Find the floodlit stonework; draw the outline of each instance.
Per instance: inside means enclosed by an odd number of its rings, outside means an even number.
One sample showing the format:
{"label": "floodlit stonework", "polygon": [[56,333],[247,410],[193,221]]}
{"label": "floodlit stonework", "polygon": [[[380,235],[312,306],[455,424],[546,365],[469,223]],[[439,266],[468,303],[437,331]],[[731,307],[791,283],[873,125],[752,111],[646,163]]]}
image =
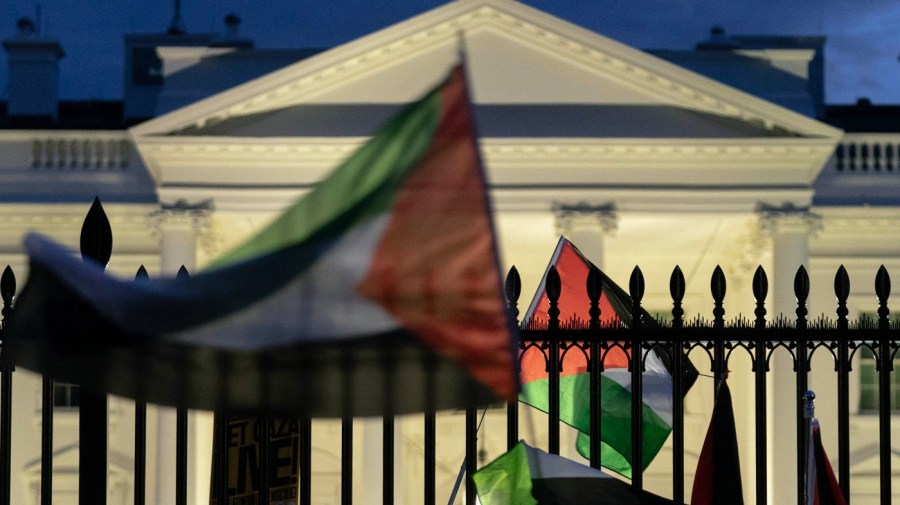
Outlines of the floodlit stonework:
{"label": "floodlit stonework", "polygon": [[[793,273],[803,264],[811,274],[810,316],[834,313],[833,277],[842,264],[851,277],[850,317],[877,309],[872,284],[879,265],[900,275],[900,237],[892,232],[900,221],[900,181],[895,169],[900,133],[845,132],[814,116],[817,84],[810,76],[816,47],[757,48],[748,36],[742,56],[761,60],[774,75],[785,72],[810,84],[782,105],[774,97],[756,96],[675,63],[690,57],[643,52],[511,0],[458,0],[338,47],[303,57],[226,89],[217,89],[205,64],[231,57],[229,71],[242,72],[240,52],[255,48],[210,48],[200,38],[181,48],[169,37],[154,38],[165,76],[155,93],[131,93],[130,97],[153,96],[160,114],[126,129],[84,130],[8,128],[0,131],[0,262],[11,265],[23,286],[28,267],[20,246],[22,234],[35,229],[77,248],[80,224],[95,194],[101,198],[114,230],[112,273],[131,277],[141,264],[153,275],[173,274],[182,263],[196,269],[253,232],[311,187],[363,142],[383,117],[440,80],[464,48],[504,266],[515,265],[522,276],[522,310],[531,299],[562,229],[615,281],[624,285],[634,265],[640,266],[647,282],[644,305],[652,314],[672,311],[667,281],[676,264],[685,272],[687,317],[711,315],[710,275],[718,264],[727,272],[726,318],[754,314],[750,280],[758,264],[770,274],[769,314],[793,314]],[[793,372],[780,354],[773,360],[769,386],[770,503],[791,503],[794,491],[794,418]],[[14,382],[13,503],[36,504],[40,472],[40,377],[18,369]],[[877,417],[857,411],[861,375],[851,373],[851,473],[854,504],[878,503]],[[131,504],[134,410],[130,400],[110,398],[109,504]],[[172,409],[153,408],[149,411],[148,503],[166,503],[174,490]],[[396,503],[421,503],[423,428],[421,415],[396,419]],[[736,352],[729,363],[747,500],[754,500],[753,380],[749,358]],[[313,422],[313,504],[340,503],[340,421]],[[369,503],[381,493],[381,420],[356,420],[354,427],[354,503]],[[53,503],[73,503],[78,445],[73,409],[56,411]],[[448,498],[464,455],[462,414],[438,416],[437,500]],[[686,487],[688,491],[712,405],[712,380],[701,376],[685,400]],[[190,504],[208,504],[212,420],[210,413],[191,413]],[[837,460],[835,374],[825,352],[815,354],[810,380],[831,461]],[[504,411],[487,413],[479,442],[486,463],[506,450]],[[671,441],[645,474],[645,486],[664,495],[671,489]],[[520,435],[538,447],[546,445],[546,417],[520,405]],[[857,156],[849,166],[835,155],[837,146],[895,146],[867,170],[869,159]],[[575,458],[573,433],[563,430],[562,453]],[[705,354],[690,355],[702,374],[710,368]],[[197,100],[176,107],[185,88]],[[206,202],[201,218],[193,206]]]}

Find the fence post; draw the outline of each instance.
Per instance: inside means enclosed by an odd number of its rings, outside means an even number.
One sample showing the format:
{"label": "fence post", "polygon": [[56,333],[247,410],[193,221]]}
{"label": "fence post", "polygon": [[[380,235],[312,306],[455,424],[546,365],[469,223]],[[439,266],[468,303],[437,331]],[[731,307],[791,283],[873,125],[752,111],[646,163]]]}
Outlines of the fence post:
{"label": "fence post", "polygon": [[672,319],[673,337],[671,344],[673,387],[673,501],[677,503],[684,503],[684,409],[683,392],[684,364],[683,339],[680,331],[683,327],[683,320],[684,312],[682,305],[685,292],[685,279],[680,267],[676,265],[670,277],[670,294],[673,301]]}
{"label": "fence post", "polygon": [[849,440],[850,436],[849,405],[849,373],[851,365],[849,355],[848,315],[847,302],[850,291],[850,281],[846,270],[842,264],[835,274],[834,285],[834,291],[838,306],[836,312],[838,317],[837,324],[837,341],[838,403],[838,476],[843,495],[849,499],[850,493],[850,466],[849,462],[850,448]]}
{"label": "fence post", "polygon": [[548,311],[549,318],[548,327],[549,346],[548,353],[548,379],[549,391],[548,420],[549,424],[548,431],[548,453],[559,454],[560,435],[559,426],[560,411],[559,388],[560,364],[559,321],[558,317],[560,313],[557,305],[561,292],[561,280],[555,266],[551,266],[547,274],[545,289],[548,297],[549,306]]}
{"label": "fence post", "polygon": [[765,301],[768,291],[768,282],[766,273],[762,267],[758,266],[753,279],[753,294],[756,302],[754,327],[756,331],[755,346],[755,354],[753,362],[755,377],[755,407],[756,411],[755,426],[756,458],[756,504],[765,505],[768,501],[767,433],[767,389],[766,376],[769,370],[768,363],[767,349],[764,331],[766,327],[766,314]]}
{"label": "fence post", "polygon": [[629,293],[632,299],[631,318],[632,335],[631,340],[631,356],[630,365],[632,392],[632,417],[631,437],[632,443],[632,485],[635,490],[639,491],[643,489],[643,391],[642,384],[643,362],[643,349],[641,332],[643,311],[641,304],[645,288],[644,280],[640,267],[635,267],[631,275],[629,283]]}
{"label": "fence post", "polygon": [[[81,389],[79,413],[79,504],[84,505],[105,505],[107,501],[107,473],[108,399],[104,392]],[[94,261],[105,267],[110,259],[112,248],[112,230],[99,199],[95,198],[82,227],[80,241],[82,258],[86,261]]]}
{"label": "fence post", "polygon": [[[341,505],[351,505],[353,500],[353,423],[352,392],[353,385],[352,377],[355,366],[350,352],[346,350],[341,360],[342,393],[341,448]],[[307,450],[305,441],[301,441],[301,448],[306,455]],[[301,503],[309,499],[302,492],[300,502]],[[307,478],[301,477],[301,483]],[[306,470],[301,467],[302,471]]]}
{"label": "fence post", "polygon": [[[0,505],[10,505],[11,477],[11,436],[12,414],[12,380],[14,368],[9,361],[8,354],[4,349],[0,348]],[[16,288],[15,274],[8,265],[0,278],[0,296],[2,303],[0,329],[4,328],[12,311],[12,304]],[[5,348],[7,338],[4,331],[1,343]]]}
{"label": "fence post", "polygon": [[[505,294],[507,302],[507,306],[510,311],[516,327],[519,326],[518,315],[519,317],[519,311],[517,303],[521,293],[521,280],[518,272],[515,266],[511,266],[505,281]],[[511,450],[518,442],[518,399],[515,399],[507,404],[507,450]],[[514,365],[517,376],[520,374],[520,363],[518,353],[516,353]]]}
{"label": "fence post", "polygon": [[879,303],[878,314],[878,323],[879,373],[879,432],[880,454],[880,486],[881,504],[886,505],[891,503],[892,494],[891,445],[891,389],[892,355],[888,332],[890,328],[888,302],[891,289],[890,277],[883,264],[877,272],[875,285],[876,295]]}
{"label": "fence post", "polygon": [[807,317],[808,311],[806,307],[806,302],[808,298],[810,287],[808,275],[805,267],[801,265],[798,269],[794,281],[794,293],[797,301],[796,314],[796,327],[797,331],[796,346],[796,399],[795,404],[797,424],[797,469],[798,501],[799,505],[806,505],[803,500],[806,491],[803,476],[805,471],[804,461],[809,440],[807,423],[804,416],[803,396],[808,389],[808,373],[810,369],[808,356]]}
{"label": "fence post", "polygon": [[[600,343],[598,338],[593,338],[590,342],[589,364],[590,390],[590,444],[589,453],[591,466],[597,469],[601,468],[601,435],[602,429],[601,390],[602,386],[601,375],[603,368],[603,362]],[[589,316],[589,327],[592,331],[591,336],[596,337],[603,336],[600,332],[600,322],[601,310],[599,306],[599,301],[602,294],[602,288],[603,280],[601,271],[592,264],[586,282],[586,290],[590,301]]]}
{"label": "fence post", "polygon": [[[146,493],[146,449],[147,413],[146,402],[139,399],[135,401],[135,428],[134,459],[134,476],[133,505],[144,505]],[[135,281],[143,282],[149,279],[149,274],[142,264],[135,274]],[[225,503],[223,499],[220,503]]]}

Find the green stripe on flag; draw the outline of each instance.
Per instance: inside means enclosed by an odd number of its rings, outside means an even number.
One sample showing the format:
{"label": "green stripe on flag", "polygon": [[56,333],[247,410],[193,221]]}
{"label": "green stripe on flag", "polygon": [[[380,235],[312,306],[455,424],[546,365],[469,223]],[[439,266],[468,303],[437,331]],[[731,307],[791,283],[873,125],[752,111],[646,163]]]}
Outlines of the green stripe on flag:
{"label": "green stripe on flag", "polygon": [[316,236],[320,239],[330,237],[360,222],[389,210],[399,189],[410,171],[429,148],[441,116],[441,86],[422,99],[406,107],[337,169],[272,223],[249,240],[216,259],[208,268],[217,268],[271,252]]}
{"label": "green stripe on flag", "polygon": [[[631,391],[605,375],[601,375],[601,461],[603,466],[626,477],[631,478]],[[560,420],[580,431],[576,446],[581,456],[589,457],[590,441],[590,410],[589,406],[590,392],[590,374],[583,373],[560,377]],[[647,467],[664,444],[672,429],[654,410],[645,404],[643,408],[643,468]],[[540,379],[523,384],[519,400],[545,412],[549,412],[549,379]]]}
{"label": "green stripe on flag", "polygon": [[512,449],[473,474],[472,478],[475,483],[479,500],[482,505],[537,505],[537,501],[532,497],[532,480],[526,447],[521,442]]}

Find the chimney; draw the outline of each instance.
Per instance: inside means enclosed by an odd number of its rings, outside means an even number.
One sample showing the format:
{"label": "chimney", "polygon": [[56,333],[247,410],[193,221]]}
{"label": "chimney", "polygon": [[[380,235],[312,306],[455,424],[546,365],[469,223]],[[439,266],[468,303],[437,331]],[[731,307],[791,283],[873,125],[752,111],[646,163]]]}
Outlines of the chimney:
{"label": "chimney", "polygon": [[719,25],[713,25],[710,30],[710,35],[708,39],[700,42],[695,46],[698,51],[729,51],[741,48],[741,44],[731,38],[723,27]]}
{"label": "chimney", "polygon": [[231,12],[225,16],[224,20],[226,27],[226,32],[225,36],[229,39],[237,39],[239,35],[239,28],[242,20],[237,13]]}
{"label": "chimney", "polygon": [[59,86],[59,60],[66,55],[58,41],[40,37],[33,19],[21,18],[17,23],[17,32],[16,37],[2,41],[8,55],[8,113],[11,118],[29,119],[38,122],[55,120],[58,116]]}

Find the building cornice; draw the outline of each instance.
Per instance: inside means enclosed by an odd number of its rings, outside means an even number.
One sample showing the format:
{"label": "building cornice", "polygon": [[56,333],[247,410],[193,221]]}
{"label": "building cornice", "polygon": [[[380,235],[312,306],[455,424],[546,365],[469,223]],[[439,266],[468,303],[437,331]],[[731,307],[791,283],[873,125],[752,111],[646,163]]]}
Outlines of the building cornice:
{"label": "building cornice", "polygon": [[[671,185],[728,186],[759,185],[761,181],[770,186],[809,186],[833,151],[834,142],[829,139],[790,138],[786,139],[544,139],[484,138],[480,143],[492,183],[509,185],[558,184],[626,184],[650,186]],[[140,145],[141,154],[160,186],[200,184],[216,181],[222,185],[310,185],[316,182],[358,148],[366,138],[234,138],[212,137],[149,137]]]}

